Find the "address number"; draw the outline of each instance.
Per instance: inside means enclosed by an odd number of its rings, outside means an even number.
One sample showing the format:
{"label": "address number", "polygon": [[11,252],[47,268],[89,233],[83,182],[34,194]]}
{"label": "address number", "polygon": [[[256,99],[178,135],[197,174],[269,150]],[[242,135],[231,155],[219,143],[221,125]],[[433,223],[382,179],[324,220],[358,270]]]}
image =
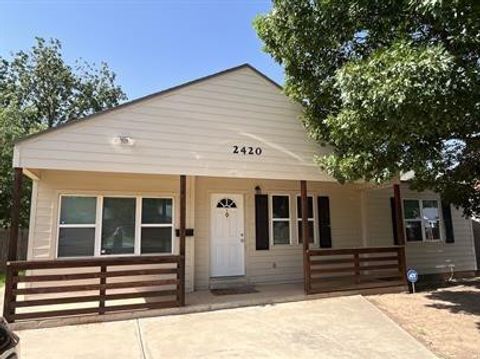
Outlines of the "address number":
{"label": "address number", "polygon": [[262,153],[262,148],[260,147],[256,147],[256,148],[249,146],[240,146],[234,145],[233,148],[233,154],[253,155],[260,156]]}

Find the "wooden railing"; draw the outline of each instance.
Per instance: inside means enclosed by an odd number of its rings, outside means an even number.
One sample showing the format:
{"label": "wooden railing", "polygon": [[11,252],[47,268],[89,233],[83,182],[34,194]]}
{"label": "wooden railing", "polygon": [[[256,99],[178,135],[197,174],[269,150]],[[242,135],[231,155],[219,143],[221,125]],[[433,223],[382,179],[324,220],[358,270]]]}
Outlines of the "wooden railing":
{"label": "wooden railing", "polygon": [[393,247],[369,248],[308,250],[307,255],[307,281],[308,293],[317,293],[339,291],[353,291],[365,289],[383,288],[405,286],[406,284],[405,275],[404,246],[395,246]]}
{"label": "wooden railing", "polygon": [[85,259],[7,262],[6,270],[4,316],[9,323],[19,320],[31,320],[50,317],[103,314],[112,312],[164,308],[180,306],[182,302],[181,279],[181,257],[177,255],[167,256],[118,257]]}

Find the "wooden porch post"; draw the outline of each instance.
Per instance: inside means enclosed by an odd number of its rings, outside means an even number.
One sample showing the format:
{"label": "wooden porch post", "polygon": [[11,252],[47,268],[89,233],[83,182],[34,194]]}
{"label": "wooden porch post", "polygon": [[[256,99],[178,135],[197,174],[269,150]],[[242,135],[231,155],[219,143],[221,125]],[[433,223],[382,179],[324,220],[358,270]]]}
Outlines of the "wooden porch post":
{"label": "wooden porch post", "polygon": [[10,266],[9,262],[17,260],[17,253],[21,202],[21,197],[23,178],[23,172],[22,168],[15,167],[14,172],[14,181],[12,191],[11,221],[10,226],[10,233],[8,245],[8,249],[5,284],[4,300],[3,315],[9,324],[14,321],[13,316],[15,313],[10,304],[15,301],[15,296],[12,292],[17,288],[17,284],[13,282],[13,277],[17,275]]}
{"label": "wooden porch post", "polygon": [[307,184],[305,180],[300,181],[301,187],[301,203],[302,221],[301,219],[302,227],[303,253],[304,280],[304,289],[306,294],[309,294],[310,290],[310,267],[308,251],[309,250],[308,221],[308,207],[307,188]]}
{"label": "wooden porch post", "polygon": [[394,204],[395,202],[397,228],[396,229],[398,237],[398,241],[399,245],[404,245],[405,243],[405,236],[403,226],[403,215],[401,197],[400,185],[398,184],[394,184]]}
{"label": "wooden porch post", "polygon": [[179,267],[179,285],[180,285],[178,289],[179,293],[179,305],[184,307],[185,303],[185,261],[186,245],[185,241],[186,233],[186,176],[181,174],[180,179],[180,208],[179,231],[179,240],[180,238],[179,249],[180,260]]}
{"label": "wooden porch post", "polygon": [[13,261],[17,260],[17,252],[19,229],[20,214],[21,202],[21,197],[23,178],[23,173],[22,168],[15,167],[14,172],[14,180],[12,192],[11,220],[9,241],[8,248],[8,261]]}
{"label": "wooden porch post", "polygon": [[400,185],[398,184],[393,184],[394,196],[394,203],[395,207],[397,228],[396,227],[398,242],[398,244],[402,247],[398,250],[400,251],[399,255],[400,261],[399,266],[400,264],[400,269],[402,273],[404,281],[406,282],[406,262],[405,245],[406,239],[405,241],[405,236],[403,218],[402,203]]}

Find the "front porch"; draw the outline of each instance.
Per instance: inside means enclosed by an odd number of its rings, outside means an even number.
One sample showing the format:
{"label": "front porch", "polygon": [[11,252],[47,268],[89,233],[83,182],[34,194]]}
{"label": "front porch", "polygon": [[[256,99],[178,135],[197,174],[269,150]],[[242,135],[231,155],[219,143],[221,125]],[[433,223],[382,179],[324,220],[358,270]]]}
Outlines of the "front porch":
{"label": "front porch", "polygon": [[[88,321],[95,317],[109,318],[126,315],[155,315],[163,313],[216,309],[238,305],[264,304],[305,299],[307,295],[331,296],[340,293],[350,294],[376,290],[405,290],[405,257],[399,186],[394,184],[394,199],[396,218],[397,245],[387,238],[378,246],[368,245],[363,220],[362,197],[358,188],[317,182],[297,181],[254,179],[228,179],[185,176],[174,177],[104,174],[45,171],[38,188],[43,193],[53,186],[58,193],[51,192],[41,200],[55,204],[49,218],[53,234],[37,249],[47,249],[50,256],[38,259],[30,254],[28,261],[15,261],[16,255],[12,251],[7,268],[4,315],[9,322],[16,322],[71,317],[78,321],[81,315]],[[170,253],[159,255],[133,255],[117,256],[96,254],[92,257],[78,258],[60,258],[56,253],[59,217],[53,213],[61,211],[62,193],[80,193],[92,197],[92,188],[98,193],[108,193],[113,181],[118,189],[112,196],[130,196],[134,190],[137,205],[144,199],[166,192],[166,183],[173,199],[172,204],[176,218],[171,221],[171,229],[177,228]],[[234,210],[245,215],[245,224],[237,227],[238,232],[234,239],[245,254],[245,276],[258,291],[246,294],[215,296],[203,289],[209,288],[208,280],[214,277],[210,259],[212,218],[223,219],[242,218],[233,216]],[[289,226],[278,226],[280,231],[274,233],[273,208],[273,196],[286,205],[287,219],[279,219]],[[18,210],[23,170],[17,168],[14,192],[13,220],[18,224]],[[215,193],[227,194],[227,198],[239,198],[236,206],[228,209],[216,206]],[[13,226],[10,248],[15,248],[17,232]],[[68,192],[63,188],[66,177],[69,184]],[[383,221],[391,221],[390,215],[386,215]],[[187,226],[192,229],[187,239]],[[140,177],[144,188],[139,189]],[[137,222],[138,234],[142,225]],[[348,219],[348,224],[339,219]],[[98,230],[96,239],[102,234]],[[267,205],[257,207],[257,203]]]}
{"label": "front porch", "polygon": [[[179,256],[122,257],[81,260],[30,261],[8,262],[4,309],[4,315],[8,321],[31,327],[33,321],[42,320],[42,325],[50,326],[101,321],[126,319],[139,317],[188,313],[256,305],[264,305],[340,295],[362,294],[401,291],[406,289],[403,273],[402,261],[403,247],[395,247],[318,250],[308,251],[309,261],[308,276],[309,288],[306,292],[304,283],[261,285],[250,285],[246,292],[234,290],[230,293],[219,294],[212,290],[203,290],[187,293],[184,300],[181,288],[183,283],[179,270],[181,261]],[[53,269],[58,274],[51,274]]]}
{"label": "front porch", "polygon": [[[242,294],[222,295],[215,295],[209,290],[201,290],[186,294],[186,305],[166,308],[151,308],[147,310],[124,311],[110,312],[103,315],[89,314],[42,318],[16,321],[11,324],[14,330],[55,327],[71,325],[104,322],[173,315],[177,315],[246,307],[272,305],[283,303],[295,302],[339,296],[364,295],[370,295],[384,293],[392,293],[406,290],[404,286],[364,289],[360,286],[341,292],[328,292],[308,295],[304,292],[303,283],[287,283],[285,284],[267,284],[254,286],[254,291]],[[134,305],[154,303],[160,298],[144,298],[122,300],[123,305]],[[72,310],[84,308],[88,308],[88,303],[59,304],[55,306],[55,310]],[[52,309],[47,306],[34,308],[39,313]]]}

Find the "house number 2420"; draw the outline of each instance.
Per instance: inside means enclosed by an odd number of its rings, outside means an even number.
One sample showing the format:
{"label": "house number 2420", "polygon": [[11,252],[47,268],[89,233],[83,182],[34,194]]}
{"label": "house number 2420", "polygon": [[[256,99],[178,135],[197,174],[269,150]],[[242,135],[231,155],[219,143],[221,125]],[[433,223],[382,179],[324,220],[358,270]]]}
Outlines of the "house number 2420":
{"label": "house number 2420", "polygon": [[262,153],[262,148],[260,147],[256,147],[256,148],[249,146],[240,146],[234,145],[233,148],[233,154],[253,155],[255,155],[260,156]]}

